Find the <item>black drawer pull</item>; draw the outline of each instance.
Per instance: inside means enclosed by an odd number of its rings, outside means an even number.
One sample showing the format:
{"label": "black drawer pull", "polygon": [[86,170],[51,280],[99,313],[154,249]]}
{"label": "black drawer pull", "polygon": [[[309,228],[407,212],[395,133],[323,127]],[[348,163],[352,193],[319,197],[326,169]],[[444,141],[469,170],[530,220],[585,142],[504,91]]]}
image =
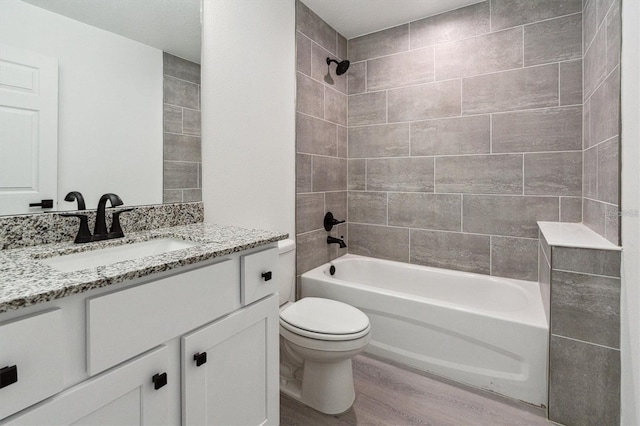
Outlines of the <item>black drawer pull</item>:
{"label": "black drawer pull", "polygon": [[29,207],[40,207],[44,209],[54,208],[53,207],[53,199],[44,199],[37,203],[29,203]]}
{"label": "black drawer pull", "polygon": [[194,355],[194,359],[196,363],[197,368],[198,367],[206,363],[207,361],[207,353],[205,352],[201,352],[203,353],[197,353]]}
{"label": "black drawer pull", "polygon": [[0,389],[10,385],[18,381],[17,365],[13,366],[7,366],[1,369],[0,370]]}
{"label": "black drawer pull", "polygon": [[154,384],[154,389],[157,390],[161,388],[167,384],[167,372],[159,374],[155,374],[152,379],[152,380]]}
{"label": "black drawer pull", "polygon": [[272,273],[271,271],[267,271],[267,272],[262,273],[262,275],[261,275],[264,280],[264,281],[268,281],[272,279]]}

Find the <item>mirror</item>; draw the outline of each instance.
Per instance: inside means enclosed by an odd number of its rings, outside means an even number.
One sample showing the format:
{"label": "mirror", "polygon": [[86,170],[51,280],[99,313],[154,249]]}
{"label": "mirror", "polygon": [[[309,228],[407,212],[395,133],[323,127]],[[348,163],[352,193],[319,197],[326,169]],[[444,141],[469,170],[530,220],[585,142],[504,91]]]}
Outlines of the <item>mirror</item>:
{"label": "mirror", "polygon": [[[83,192],[88,209],[94,209],[101,194],[112,192],[120,195],[126,205],[141,205],[180,201],[193,201],[200,179],[182,179],[196,188],[187,199],[188,189],[168,190],[165,169],[175,174],[175,168],[163,166],[163,156],[167,156],[167,149],[163,147],[163,115],[166,111],[167,84],[163,69],[168,57],[181,62],[181,58],[200,64],[200,0],[1,0],[0,5],[0,45],[55,58],[58,64],[57,159],[50,155],[38,161],[57,162],[57,188],[53,195],[55,208],[43,211],[75,210],[76,204],[64,201],[65,194],[73,190]],[[175,128],[176,111],[181,109],[181,105],[171,105],[171,134],[174,145],[168,149],[171,159],[188,164],[197,176],[200,168],[199,147],[199,130],[187,130],[184,137]],[[174,152],[177,138],[179,143],[186,139],[191,154],[183,158]],[[191,124],[197,108],[199,126],[199,104],[187,106]],[[3,213],[12,214],[43,212],[39,207],[27,211]],[[199,73],[196,95],[199,96]],[[9,146],[5,139],[0,146]],[[183,192],[185,197],[177,199]]]}

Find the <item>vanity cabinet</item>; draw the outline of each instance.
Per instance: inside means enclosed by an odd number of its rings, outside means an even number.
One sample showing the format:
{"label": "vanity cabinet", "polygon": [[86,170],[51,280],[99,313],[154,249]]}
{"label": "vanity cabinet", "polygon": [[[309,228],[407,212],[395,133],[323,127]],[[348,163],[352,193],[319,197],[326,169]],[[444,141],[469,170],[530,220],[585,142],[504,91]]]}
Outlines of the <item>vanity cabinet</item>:
{"label": "vanity cabinet", "polygon": [[277,278],[277,250],[273,245],[233,254],[148,277],[24,308],[24,315],[4,320],[7,314],[0,315],[0,367],[17,365],[18,381],[0,389],[0,425],[141,424],[191,424],[224,425],[279,424],[278,360],[279,352]]}

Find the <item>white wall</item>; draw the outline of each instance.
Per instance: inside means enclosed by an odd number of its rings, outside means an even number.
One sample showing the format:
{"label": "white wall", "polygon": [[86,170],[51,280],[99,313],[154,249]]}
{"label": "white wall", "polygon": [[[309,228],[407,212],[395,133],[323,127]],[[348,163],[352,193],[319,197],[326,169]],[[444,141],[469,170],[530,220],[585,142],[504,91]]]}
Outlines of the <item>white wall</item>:
{"label": "white wall", "polygon": [[640,210],[640,65],[638,54],[640,50],[640,1],[622,1],[622,56],[621,60],[622,108],[622,131],[621,135],[622,147],[621,157],[622,163],[621,205],[622,213],[622,251],[621,340],[622,381],[621,386],[621,424],[626,425],[640,425],[640,261],[640,218],[636,215]]}
{"label": "white wall", "polygon": [[121,196],[126,205],[162,203],[162,112],[163,106],[162,51],[16,0],[0,0],[0,43],[54,57],[59,60],[58,209],[73,209],[75,205],[62,200],[70,190],[80,190],[86,198],[88,208],[95,208],[99,197],[105,192],[114,192]]}
{"label": "white wall", "polygon": [[204,0],[202,70],[202,120],[203,200],[205,204],[205,221],[210,222],[282,231],[295,234],[295,0],[260,0],[248,1],[226,0]]}

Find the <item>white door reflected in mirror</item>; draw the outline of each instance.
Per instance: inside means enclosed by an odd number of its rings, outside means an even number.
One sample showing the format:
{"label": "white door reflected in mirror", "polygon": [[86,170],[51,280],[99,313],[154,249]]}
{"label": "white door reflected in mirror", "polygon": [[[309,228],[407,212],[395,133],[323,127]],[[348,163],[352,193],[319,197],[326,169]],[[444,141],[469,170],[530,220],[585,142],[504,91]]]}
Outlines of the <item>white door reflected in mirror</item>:
{"label": "white door reflected in mirror", "polygon": [[53,199],[56,208],[57,182],[58,111],[58,60],[54,58],[0,44],[0,215],[31,213],[43,211],[41,207],[29,207],[29,203],[39,203],[45,199]]}

